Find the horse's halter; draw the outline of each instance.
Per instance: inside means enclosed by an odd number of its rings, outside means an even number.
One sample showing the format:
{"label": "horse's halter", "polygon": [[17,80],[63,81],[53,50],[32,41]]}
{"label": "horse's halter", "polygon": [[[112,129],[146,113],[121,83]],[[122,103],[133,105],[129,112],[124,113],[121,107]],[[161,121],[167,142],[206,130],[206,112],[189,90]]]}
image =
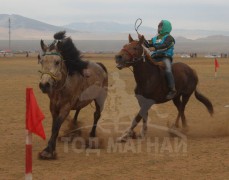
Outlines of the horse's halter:
{"label": "horse's halter", "polygon": [[141,56],[139,57],[134,57],[134,55],[129,52],[126,48],[122,48],[121,52],[122,51],[123,51],[127,53],[130,57],[131,60],[129,61],[125,61],[125,64],[132,65],[134,65],[138,62],[142,61],[142,59],[144,63],[145,61],[145,54],[144,49],[143,47],[143,52]]}
{"label": "horse's halter", "polygon": [[[56,82],[60,80],[61,79],[58,79],[56,75],[53,73],[49,71],[45,71],[39,70],[40,71],[37,71],[41,73],[41,77],[45,74],[47,74]],[[62,62],[63,60],[63,59],[60,53],[56,52],[44,52],[46,53],[42,54],[42,56],[51,55],[56,55],[60,57]]]}

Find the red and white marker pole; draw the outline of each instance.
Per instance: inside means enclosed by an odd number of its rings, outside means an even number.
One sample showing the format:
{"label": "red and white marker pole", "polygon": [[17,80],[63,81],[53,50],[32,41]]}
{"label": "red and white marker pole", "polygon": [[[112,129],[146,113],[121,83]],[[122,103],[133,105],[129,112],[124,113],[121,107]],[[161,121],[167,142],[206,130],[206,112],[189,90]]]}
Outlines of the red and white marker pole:
{"label": "red and white marker pole", "polygon": [[26,128],[26,148],[25,163],[25,180],[32,180],[32,133],[28,130]]}

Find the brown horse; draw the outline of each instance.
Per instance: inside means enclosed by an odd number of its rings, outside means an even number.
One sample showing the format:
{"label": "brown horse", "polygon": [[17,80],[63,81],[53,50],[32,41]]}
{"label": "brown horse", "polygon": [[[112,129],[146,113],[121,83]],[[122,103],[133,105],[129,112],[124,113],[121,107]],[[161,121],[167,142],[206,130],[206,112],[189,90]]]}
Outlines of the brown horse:
{"label": "brown horse", "polygon": [[[107,97],[108,75],[107,71],[104,65],[100,63],[88,62],[82,60],[79,52],[74,45],[70,37],[65,38],[65,32],[59,32],[54,35],[55,40],[52,44],[48,46],[44,44],[43,40],[41,40],[41,47],[43,51],[40,61],[42,66],[40,83],[39,86],[43,93],[47,94],[50,100],[50,109],[53,121],[52,124],[52,132],[47,146],[39,155],[41,159],[54,159],[56,154],[55,151],[56,145],[56,141],[61,125],[71,110],[76,110],[74,120],[76,123],[79,111],[93,101],[95,102],[94,123],[89,137],[95,137],[95,134],[97,123],[101,115],[106,97]],[[85,69],[89,71],[91,76],[85,77],[83,73]]]}
{"label": "brown horse", "polygon": [[[167,82],[165,77],[165,73],[163,67],[158,63],[154,62],[150,55],[147,52],[143,45],[144,39],[144,35],[138,40],[140,41],[133,40],[129,34],[129,44],[124,45],[124,46],[121,50],[115,57],[118,69],[121,69],[126,67],[133,66],[133,70],[134,76],[136,83],[135,94],[137,98],[138,102],[140,106],[140,110],[134,119],[132,123],[130,128],[125,132],[119,140],[122,141],[126,141],[128,137],[133,136],[133,130],[137,125],[139,121],[143,118],[143,126],[141,134],[143,137],[146,132],[147,126],[148,111],[153,104],[158,104],[167,102],[166,95],[169,90],[167,86]],[[211,115],[213,114],[213,108],[212,104],[209,99],[204,96],[197,90],[198,78],[196,72],[186,64],[180,62],[172,64],[172,71],[174,76],[175,82],[175,86],[177,91],[176,96],[172,99],[178,111],[178,115],[175,123],[175,127],[179,128],[179,120],[181,117],[183,128],[187,127],[186,118],[184,113],[186,104],[194,91],[195,97],[202,103],[205,105]]]}

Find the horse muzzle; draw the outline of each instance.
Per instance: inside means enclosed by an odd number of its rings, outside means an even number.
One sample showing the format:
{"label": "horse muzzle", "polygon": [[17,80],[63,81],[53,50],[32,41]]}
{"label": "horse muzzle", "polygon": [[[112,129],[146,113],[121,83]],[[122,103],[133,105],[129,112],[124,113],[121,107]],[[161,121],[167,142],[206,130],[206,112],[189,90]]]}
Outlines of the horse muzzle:
{"label": "horse muzzle", "polygon": [[45,83],[39,83],[39,87],[43,93],[48,93],[49,92],[51,87],[50,85],[51,84],[47,82]]}
{"label": "horse muzzle", "polygon": [[115,58],[117,66],[116,67],[120,70],[124,68],[125,66],[124,60],[123,59],[121,55],[116,55]]}

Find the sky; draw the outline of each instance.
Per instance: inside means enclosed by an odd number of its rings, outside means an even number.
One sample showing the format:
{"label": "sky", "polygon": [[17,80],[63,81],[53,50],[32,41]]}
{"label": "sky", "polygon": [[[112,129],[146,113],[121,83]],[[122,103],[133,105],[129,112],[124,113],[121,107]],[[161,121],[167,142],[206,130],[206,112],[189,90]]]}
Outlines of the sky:
{"label": "sky", "polygon": [[185,29],[212,30],[229,31],[229,0],[38,0],[1,0],[0,10],[0,14],[16,14],[50,24],[60,26],[75,22],[93,22],[98,21],[107,22],[116,22],[126,24],[134,24],[136,19],[139,18],[143,19],[142,25],[156,28],[161,19],[168,19],[172,24],[173,28],[178,29]]}

